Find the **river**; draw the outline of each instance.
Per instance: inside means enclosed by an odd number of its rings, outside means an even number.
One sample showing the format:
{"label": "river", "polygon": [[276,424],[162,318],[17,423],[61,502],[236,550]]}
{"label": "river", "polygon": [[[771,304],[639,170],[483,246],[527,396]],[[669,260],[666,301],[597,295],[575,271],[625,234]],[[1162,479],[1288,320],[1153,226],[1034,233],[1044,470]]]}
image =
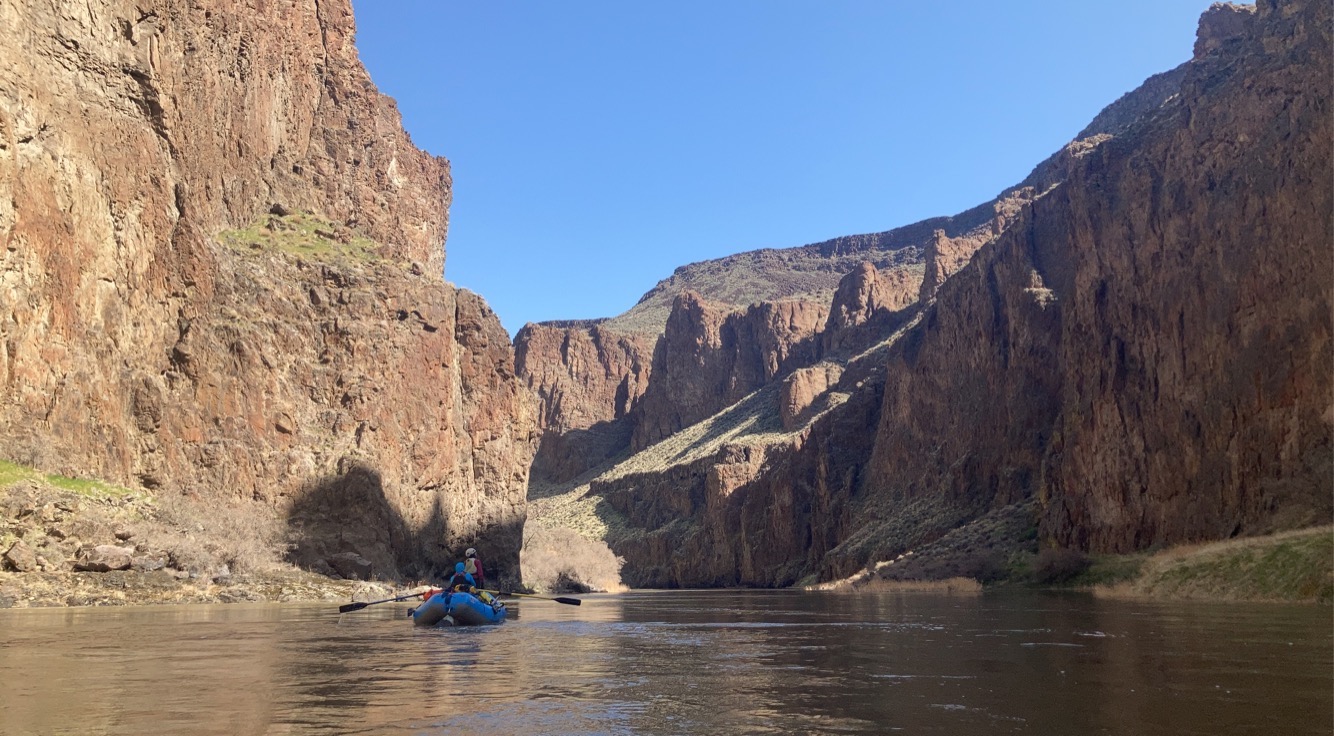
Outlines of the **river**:
{"label": "river", "polygon": [[7,734],[724,734],[1329,734],[1334,727],[1334,631],[1329,607],[1248,604],[1132,603],[1082,595],[1021,592],[954,595],[923,593],[848,594],[745,590],[584,595],[581,607],[528,598],[511,604],[512,619],[497,627],[416,630],[405,616],[410,603],[382,604],[340,616],[336,603],[12,610],[0,611],[0,732]]}

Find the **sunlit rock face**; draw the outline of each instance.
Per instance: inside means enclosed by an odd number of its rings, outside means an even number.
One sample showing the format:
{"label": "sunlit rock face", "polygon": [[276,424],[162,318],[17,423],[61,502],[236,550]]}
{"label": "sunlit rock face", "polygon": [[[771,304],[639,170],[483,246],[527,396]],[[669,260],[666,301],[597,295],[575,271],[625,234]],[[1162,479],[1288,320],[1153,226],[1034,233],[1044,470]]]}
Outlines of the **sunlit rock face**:
{"label": "sunlit rock face", "polygon": [[559,322],[525,325],[515,337],[515,360],[517,373],[531,393],[541,442],[534,460],[534,474],[539,480],[558,482],[571,479],[629,444],[629,426],[626,420],[648,386],[652,364],[653,342],[648,336],[615,330],[599,322]]}
{"label": "sunlit rock face", "polygon": [[[375,89],[356,55],[351,7],[348,0],[242,3],[93,1],[0,3],[0,336],[0,455],[55,471],[228,499],[261,499],[289,511],[307,532],[306,550],[356,551],[384,572],[440,565],[468,541],[485,539],[497,567],[516,566],[531,433],[506,334],[482,300],[441,281],[451,184],[448,162],[414,148],[391,101]],[[328,226],[308,236],[345,251],[340,257],[220,238],[223,231],[288,228],[284,215],[309,214]],[[371,508],[356,529],[313,536],[348,485]]]}
{"label": "sunlit rock face", "polygon": [[653,355],[653,377],[635,415],[632,448],[639,450],[717,412],[795,368],[810,363],[819,353],[815,336],[828,317],[827,306],[803,301],[761,302],[739,311],[711,303],[692,291],[678,297]]}
{"label": "sunlit rock face", "polygon": [[1036,495],[1043,537],[1055,544],[1104,551],[1127,551],[1155,545],[1262,532],[1330,520],[1330,430],[1331,201],[1328,66],[1330,10],[1326,2],[1263,4],[1255,14],[1216,7],[1204,16],[1206,32],[1219,12],[1235,14],[1228,38],[1211,40],[1185,69],[1178,95],[1069,162],[1066,180],[1028,205],[1008,231],[940,286],[919,336],[891,361],[866,488],[905,503],[935,497],[986,509]]}
{"label": "sunlit rock face", "polygon": [[[923,281],[923,273],[915,269],[881,271],[866,262],[843,278],[833,297],[828,317],[819,337],[822,355],[837,355],[859,351],[879,340],[901,321],[908,311],[918,300]],[[944,238],[943,231],[937,231],[937,238]],[[932,272],[929,265],[926,270],[928,274]],[[928,248],[928,259],[933,251]]]}

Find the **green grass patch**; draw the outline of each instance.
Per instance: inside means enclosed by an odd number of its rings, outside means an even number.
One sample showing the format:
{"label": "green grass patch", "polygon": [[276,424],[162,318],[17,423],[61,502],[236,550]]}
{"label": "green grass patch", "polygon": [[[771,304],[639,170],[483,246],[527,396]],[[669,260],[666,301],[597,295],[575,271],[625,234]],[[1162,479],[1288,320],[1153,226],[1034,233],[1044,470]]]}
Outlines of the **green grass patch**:
{"label": "green grass patch", "polygon": [[1144,560],[1141,573],[1135,580],[1098,589],[1106,594],[1190,599],[1334,602],[1334,527],[1326,526],[1263,537],[1239,539],[1210,544],[1169,549]]}
{"label": "green grass patch", "polygon": [[137,492],[132,489],[95,479],[74,478],[56,474],[45,474],[33,468],[0,459],[0,489],[22,481],[29,480],[40,482],[56,488],[90,498],[123,497]]}
{"label": "green grass patch", "polygon": [[377,243],[344,226],[336,225],[330,221],[313,214],[299,212],[282,216],[270,214],[264,216],[248,227],[219,233],[218,238],[224,245],[240,251],[275,251],[320,261],[344,261],[373,262],[381,259],[376,253]]}
{"label": "green grass patch", "polygon": [[1113,585],[1134,579],[1140,574],[1148,557],[1146,554],[1133,554],[1129,555],[1091,555],[1089,567],[1071,580],[1069,584],[1081,587],[1087,587],[1099,585]]}
{"label": "green grass patch", "polygon": [[135,492],[132,489],[97,480],[70,477],[54,474],[43,475],[44,480],[53,486],[83,496],[94,498],[127,496]]}
{"label": "green grass patch", "polygon": [[8,461],[0,460],[0,487],[5,487],[17,482],[36,476],[36,472],[29,468],[24,467]]}

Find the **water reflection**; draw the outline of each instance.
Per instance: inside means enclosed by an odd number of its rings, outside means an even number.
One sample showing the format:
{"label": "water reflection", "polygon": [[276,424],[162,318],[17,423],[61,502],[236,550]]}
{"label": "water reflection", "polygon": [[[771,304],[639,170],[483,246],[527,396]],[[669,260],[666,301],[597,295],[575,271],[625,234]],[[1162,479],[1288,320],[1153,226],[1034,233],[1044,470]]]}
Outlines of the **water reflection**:
{"label": "water reflection", "polygon": [[499,627],[429,630],[412,628],[404,605],[387,604],[339,617],[335,606],[263,605],[0,611],[0,731],[4,733],[95,733],[270,734],[499,731],[506,733],[851,733],[1308,734],[1329,733],[1333,712],[1330,609],[1260,605],[1130,604],[1070,595],[813,594],[787,591],[724,591],[589,596],[580,608],[535,600],[515,603],[517,617]]}

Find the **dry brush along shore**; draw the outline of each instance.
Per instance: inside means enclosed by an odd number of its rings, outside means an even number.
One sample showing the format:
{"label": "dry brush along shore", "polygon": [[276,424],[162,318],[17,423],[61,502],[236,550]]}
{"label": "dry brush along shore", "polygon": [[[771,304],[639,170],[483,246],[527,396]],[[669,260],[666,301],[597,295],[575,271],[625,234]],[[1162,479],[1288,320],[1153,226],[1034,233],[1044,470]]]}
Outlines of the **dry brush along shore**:
{"label": "dry brush along shore", "polygon": [[289,545],[281,518],[257,504],[234,504],[225,509],[205,498],[154,494],[93,481],[45,475],[7,463],[0,463],[0,608],[106,605],[266,602],[337,601],[379,597],[402,582],[361,580],[370,573],[365,560],[351,554],[331,561],[344,571],[325,575],[301,569],[283,560]]}

